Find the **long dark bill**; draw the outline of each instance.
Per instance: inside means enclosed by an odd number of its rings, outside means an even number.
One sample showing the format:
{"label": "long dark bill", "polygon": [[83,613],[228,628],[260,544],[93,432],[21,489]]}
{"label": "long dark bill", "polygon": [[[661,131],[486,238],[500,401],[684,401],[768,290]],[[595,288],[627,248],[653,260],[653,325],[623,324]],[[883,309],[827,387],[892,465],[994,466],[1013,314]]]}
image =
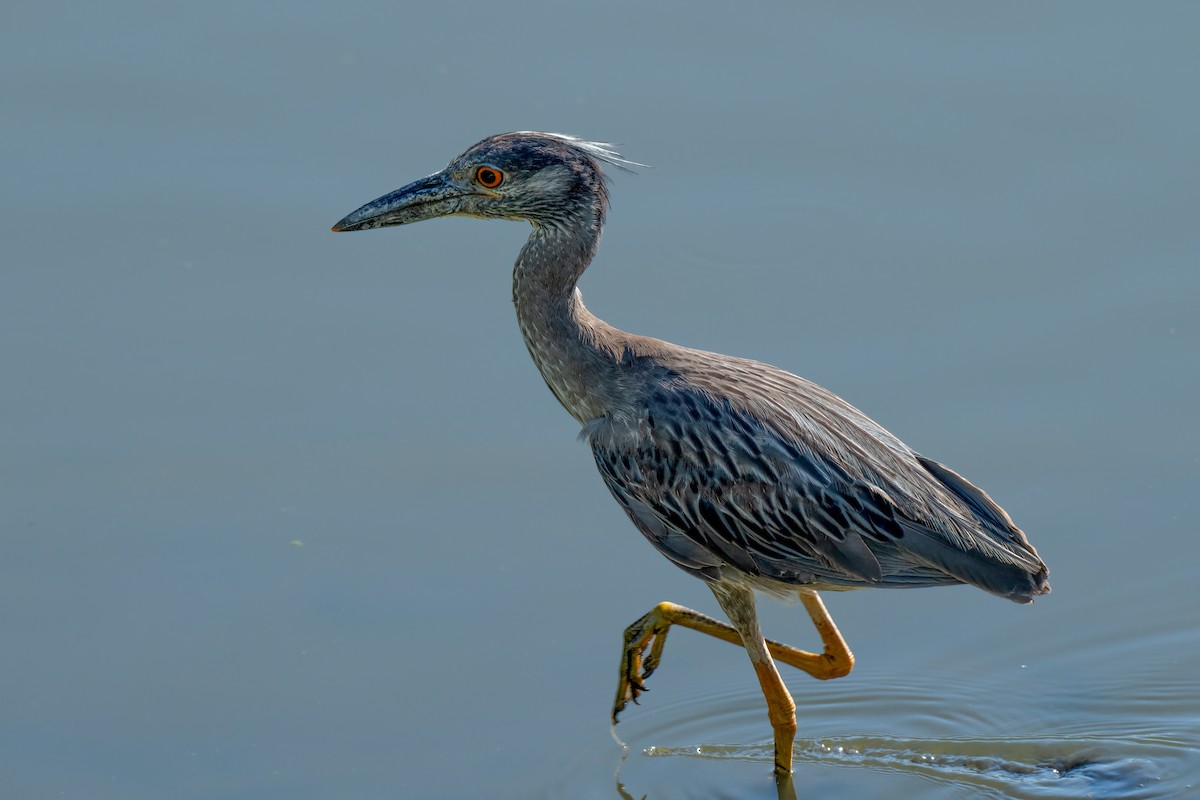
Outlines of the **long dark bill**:
{"label": "long dark bill", "polygon": [[354,231],[406,224],[453,214],[459,210],[463,193],[459,188],[448,182],[444,173],[440,172],[416,181],[368,203],[346,216],[332,227],[333,232]]}

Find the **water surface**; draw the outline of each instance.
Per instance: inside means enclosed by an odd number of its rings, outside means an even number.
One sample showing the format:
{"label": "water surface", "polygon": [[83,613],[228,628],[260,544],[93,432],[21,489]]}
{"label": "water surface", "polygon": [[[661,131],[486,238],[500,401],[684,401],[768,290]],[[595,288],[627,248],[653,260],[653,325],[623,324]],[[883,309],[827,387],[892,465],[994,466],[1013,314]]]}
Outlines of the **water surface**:
{"label": "water surface", "polygon": [[[485,134],[533,127],[611,140],[655,169],[613,178],[610,228],[583,288],[593,311],[626,329],[772,362],[837,390],[919,450],[978,481],[1014,515],[1050,565],[1054,594],[1022,608],[967,588],[838,594],[826,600],[859,660],[850,677],[825,684],[787,674],[800,710],[796,781],[800,796],[913,798],[1190,797],[1200,782],[1200,643],[1195,497],[1200,477],[1200,227],[1198,10],[1193,4],[776,8],[752,13],[682,4],[635,5],[163,4],[125,2],[67,8],[18,3],[0,33],[5,170],[0,277],[0,490],[1,792],[8,798],[774,798],[766,716],[744,653],[680,630],[642,705],[626,711],[615,743],[607,724],[622,628],[664,598],[717,613],[708,591],[653,553],[606,494],[573,424],[542,385],[522,345],[509,302],[511,262],[527,231],[519,225],[459,219],[340,237],[327,227],[362,202],[429,172]],[[767,635],[807,648],[817,641],[800,607],[762,604]]]}

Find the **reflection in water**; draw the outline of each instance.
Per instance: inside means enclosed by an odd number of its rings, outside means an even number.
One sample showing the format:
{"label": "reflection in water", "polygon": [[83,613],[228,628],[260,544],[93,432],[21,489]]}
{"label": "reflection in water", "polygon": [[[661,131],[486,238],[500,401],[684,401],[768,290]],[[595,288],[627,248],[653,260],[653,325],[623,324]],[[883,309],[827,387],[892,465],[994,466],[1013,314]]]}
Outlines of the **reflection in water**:
{"label": "reflection in water", "polygon": [[[626,763],[630,752],[629,746],[617,735],[615,723],[610,729],[613,740],[617,743],[620,749],[620,756],[614,774],[614,782],[619,797],[623,800],[638,800],[626,789],[621,777],[622,769]],[[796,796],[792,775],[780,775],[772,771],[777,794],[777,800],[795,800]],[[700,747],[677,753],[686,756],[704,756],[709,748]],[[646,756],[674,754],[651,747],[642,752]],[[773,766],[774,758],[773,746],[765,749],[767,763]],[[648,800],[648,796],[643,794],[639,800]]]}
{"label": "reflection in water", "polygon": [[[1041,797],[1062,795],[1122,798],[1143,797],[1165,778],[1164,765],[1172,759],[1172,746],[1135,741],[1071,739],[1021,740],[904,740],[875,737],[850,737],[842,739],[812,742],[808,747],[797,747],[795,761],[854,766],[922,774],[929,778],[1002,790],[1007,796]],[[648,757],[674,756],[720,760],[751,760],[771,764],[773,755],[771,745],[708,745],[699,747],[664,748],[651,746],[643,752]],[[780,787],[780,797],[795,797],[790,781]]]}
{"label": "reflection in water", "polygon": [[[796,793],[792,774],[780,775],[773,772],[773,776],[778,800],[796,800]],[[621,768],[624,764],[628,755],[627,747],[622,744],[623,749],[614,777],[615,787],[621,800],[639,800],[626,789],[621,779]],[[773,750],[767,749],[767,762],[773,765],[774,755]],[[680,753],[680,755],[702,755],[703,748],[698,748],[693,752]],[[643,794],[640,800],[648,800],[648,795]]]}

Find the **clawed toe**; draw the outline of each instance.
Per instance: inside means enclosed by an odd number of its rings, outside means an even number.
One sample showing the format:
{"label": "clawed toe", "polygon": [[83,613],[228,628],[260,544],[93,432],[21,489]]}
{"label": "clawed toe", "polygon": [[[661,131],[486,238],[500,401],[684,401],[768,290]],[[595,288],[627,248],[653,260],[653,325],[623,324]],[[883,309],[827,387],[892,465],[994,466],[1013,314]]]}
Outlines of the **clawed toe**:
{"label": "clawed toe", "polygon": [[[640,695],[649,690],[644,681],[656,670],[661,658],[662,646],[669,623],[664,624],[652,611],[629,627],[624,633],[624,643],[617,694],[612,711],[612,719],[614,726],[618,721],[619,714],[632,702],[638,704]],[[647,649],[651,650],[649,656],[644,657]]]}

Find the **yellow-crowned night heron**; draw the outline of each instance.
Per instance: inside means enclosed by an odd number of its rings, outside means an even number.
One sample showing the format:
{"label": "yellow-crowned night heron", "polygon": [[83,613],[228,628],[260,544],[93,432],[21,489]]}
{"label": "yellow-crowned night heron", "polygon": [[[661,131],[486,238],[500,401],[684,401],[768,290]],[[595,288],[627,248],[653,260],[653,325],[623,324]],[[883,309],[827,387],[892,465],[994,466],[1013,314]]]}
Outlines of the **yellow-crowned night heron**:
{"label": "yellow-crowned night heron", "polygon": [[[672,603],[661,603],[626,630],[612,720],[644,690],[644,681],[660,662],[668,628],[675,623],[745,647],[761,682],[774,732],[776,773],[789,774],[795,729],[794,704],[771,657],[822,679],[844,676],[854,660],[816,591],[969,583],[1022,604],[1049,591],[1047,567],[1006,513],[978,488],[949,468],[919,455],[843,399],[795,375],[763,363],[681,347],[614,329],[587,311],[575,286],[597,249],[609,199],[600,163],[628,166],[608,145],[537,131],[490,136],[453,160],[446,168],[360,207],[333,226],[334,232],[378,228],[452,215],[529,221],[533,229],[514,266],[513,299],[526,345],[551,391],[582,427],[604,481],[640,532],[670,561],[708,583],[733,627]],[[798,595],[822,637],[824,652],[811,654],[762,638],[755,610],[754,589],[777,595]]]}

